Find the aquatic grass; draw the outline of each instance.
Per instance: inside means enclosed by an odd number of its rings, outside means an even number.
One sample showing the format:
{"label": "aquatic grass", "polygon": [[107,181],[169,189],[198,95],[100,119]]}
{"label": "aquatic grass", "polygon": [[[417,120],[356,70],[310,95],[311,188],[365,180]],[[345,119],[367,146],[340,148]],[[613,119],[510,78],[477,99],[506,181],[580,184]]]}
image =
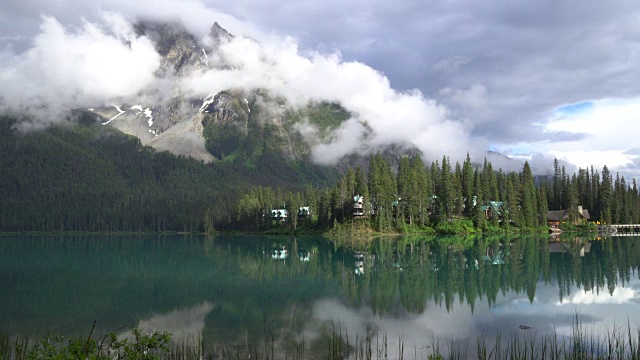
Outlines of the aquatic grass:
{"label": "aquatic grass", "polygon": [[[640,329],[633,329],[628,320],[626,325],[606,328],[601,333],[584,327],[577,317],[569,335],[560,335],[556,330],[543,334],[532,332],[513,332],[506,334],[496,333],[494,340],[483,336],[477,339],[476,354],[469,353],[469,341],[452,339],[447,340],[444,352],[439,339],[432,337],[429,345],[419,347],[413,343],[413,349],[407,349],[406,334],[399,334],[397,339],[391,339],[387,334],[370,332],[350,336],[346,329],[332,327],[324,336],[309,339],[303,335],[300,339],[285,341],[271,336],[259,344],[208,344],[200,338],[187,338],[169,343],[165,341],[169,338],[158,335],[156,341],[147,342],[139,335],[143,344],[151,345],[154,350],[137,359],[201,360],[212,359],[245,359],[268,360],[326,359],[330,360],[347,359],[363,360],[414,359],[439,360],[450,359],[454,360],[471,358],[483,360],[602,360],[606,359],[621,360],[640,360]],[[108,346],[87,346],[89,337],[56,342],[49,339],[37,340],[23,336],[12,339],[5,334],[0,334],[0,359],[33,360],[55,358],[48,355],[66,355],[56,358],[72,360],[82,354],[80,358],[97,359],[111,359],[113,354]],[[133,359],[138,354],[145,354],[144,347],[132,347],[130,353],[119,351],[120,359]],[[78,349],[85,352],[79,354]]]}
{"label": "aquatic grass", "polygon": [[0,359],[7,359],[10,357],[11,353],[11,343],[7,334],[0,332]]}

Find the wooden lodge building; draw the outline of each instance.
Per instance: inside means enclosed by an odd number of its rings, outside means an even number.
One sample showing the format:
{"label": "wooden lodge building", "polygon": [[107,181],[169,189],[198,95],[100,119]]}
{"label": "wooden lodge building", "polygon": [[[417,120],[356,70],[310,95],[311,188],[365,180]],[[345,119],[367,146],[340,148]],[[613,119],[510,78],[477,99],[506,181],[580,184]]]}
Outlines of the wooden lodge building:
{"label": "wooden lodge building", "polygon": [[[546,219],[549,227],[553,229],[559,228],[562,223],[566,223],[571,218],[569,210],[554,210],[550,211],[547,211]],[[590,219],[590,215],[587,209],[583,209],[582,205],[578,207],[573,217],[573,225],[583,224],[587,223]]]}

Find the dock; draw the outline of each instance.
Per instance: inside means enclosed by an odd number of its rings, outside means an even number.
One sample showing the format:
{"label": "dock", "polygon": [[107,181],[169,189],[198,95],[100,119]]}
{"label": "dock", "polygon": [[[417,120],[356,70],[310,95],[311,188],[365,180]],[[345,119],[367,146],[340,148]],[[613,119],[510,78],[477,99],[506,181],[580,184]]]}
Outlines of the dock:
{"label": "dock", "polygon": [[612,236],[640,236],[640,224],[614,224],[610,225],[603,225],[599,226],[599,230],[608,234]]}

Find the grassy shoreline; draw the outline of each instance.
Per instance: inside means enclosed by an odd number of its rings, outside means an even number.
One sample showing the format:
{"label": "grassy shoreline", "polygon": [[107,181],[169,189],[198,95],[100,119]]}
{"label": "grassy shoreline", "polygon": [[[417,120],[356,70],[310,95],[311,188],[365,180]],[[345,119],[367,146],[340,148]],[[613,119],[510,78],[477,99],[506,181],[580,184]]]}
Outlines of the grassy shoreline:
{"label": "grassy shoreline", "polygon": [[114,359],[176,359],[193,360],[210,359],[242,359],[246,358],[271,360],[280,359],[359,359],[363,360],[380,359],[424,359],[431,360],[454,359],[480,359],[484,360],[519,359],[640,359],[640,329],[629,324],[595,333],[584,328],[577,314],[570,335],[560,335],[556,331],[541,333],[525,331],[495,334],[495,339],[489,339],[484,335],[474,340],[444,339],[431,338],[426,346],[409,345],[402,334],[392,339],[383,333],[350,335],[346,330],[333,328],[327,333],[313,339],[303,337],[297,340],[283,342],[269,338],[258,344],[231,344],[215,343],[209,344],[201,338],[172,341],[170,334],[158,332],[146,333],[139,329],[133,329],[129,336],[116,336],[112,334],[101,336],[91,333],[85,337],[81,336],[76,338],[50,337],[39,339],[21,336],[13,339],[0,332],[0,359],[30,360],[51,359],[71,360],[81,358],[100,360]]}

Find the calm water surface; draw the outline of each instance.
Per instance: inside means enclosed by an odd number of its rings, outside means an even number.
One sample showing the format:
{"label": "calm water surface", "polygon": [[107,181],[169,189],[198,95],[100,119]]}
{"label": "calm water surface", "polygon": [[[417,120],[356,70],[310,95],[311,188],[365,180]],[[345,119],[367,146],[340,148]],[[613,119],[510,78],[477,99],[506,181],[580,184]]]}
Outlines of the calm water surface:
{"label": "calm water surface", "polygon": [[[391,342],[401,338],[409,349],[425,349],[434,339],[468,341],[474,349],[477,337],[516,333],[570,333],[577,313],[583,324],[597,331],[627,324],[640,324],[639,293],[640,238],[634,237],[569,237],[558,243],[545,237],[438,237],[373,240],[367,247],[333,243],[321,238],[223,236],[215,238],[196,236],[0,236],[0,331],[11,335],[36,334],[86,335],[96,320],[96,333],[121,332],[134,327],[172,332],[175,338],[201,338],[205,343],[228,345],[295,342],[303,339],[312,344],[338,328],[350,334],[386,335]],[[286,247],[287,255],[272,250]]]}

